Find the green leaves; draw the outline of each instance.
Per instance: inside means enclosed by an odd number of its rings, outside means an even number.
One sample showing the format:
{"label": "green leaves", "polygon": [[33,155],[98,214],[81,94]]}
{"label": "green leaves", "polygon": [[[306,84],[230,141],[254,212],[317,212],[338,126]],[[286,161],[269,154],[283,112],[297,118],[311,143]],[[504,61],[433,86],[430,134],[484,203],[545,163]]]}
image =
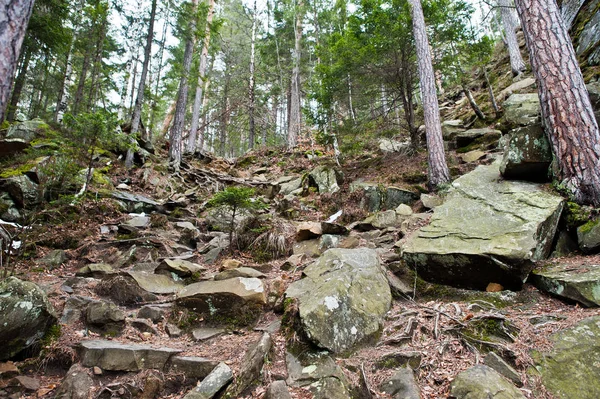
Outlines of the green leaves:
{"label": "green leaves", "polygon": [[238,187],[227,187],[225,190],[218,192],[208,201],[207,206],[212,207],[227,206],[233,209],[264,209],[266,205],[259,199],[254,198],[256,192],[254,188]]}

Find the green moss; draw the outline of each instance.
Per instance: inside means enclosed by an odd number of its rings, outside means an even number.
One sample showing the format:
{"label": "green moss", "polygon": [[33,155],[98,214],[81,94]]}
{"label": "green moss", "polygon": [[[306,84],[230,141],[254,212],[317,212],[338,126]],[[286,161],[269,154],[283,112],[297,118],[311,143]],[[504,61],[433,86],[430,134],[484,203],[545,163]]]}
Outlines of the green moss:
{"label": "green moss", "polygon": [[582,233],[587,233],[595,227],[600,222],[597,220],[593,220],[586,223],[579,228],[579,231]]}
{"label": "green moss", "polygon": [[98,170],[94,170],[92,176],[92,183],[99,186],[107,188],[111,188],[114,186],[113,185],[110,179],[99,171]]}
{"label": "green moss", "polygon": [[37,163],[28,163],[23,165],[22,165],[15,168],[4,171],[0,174],[0,178],[7,178],[16,176],[20,176],[24,174],[32,169],[36,167]]}
{"label": "green moss", "polygon": [[61,337],[61,326],[57,324],[53,325],[48,329],[43,337],[40,342],[42,348],[50,345]]}

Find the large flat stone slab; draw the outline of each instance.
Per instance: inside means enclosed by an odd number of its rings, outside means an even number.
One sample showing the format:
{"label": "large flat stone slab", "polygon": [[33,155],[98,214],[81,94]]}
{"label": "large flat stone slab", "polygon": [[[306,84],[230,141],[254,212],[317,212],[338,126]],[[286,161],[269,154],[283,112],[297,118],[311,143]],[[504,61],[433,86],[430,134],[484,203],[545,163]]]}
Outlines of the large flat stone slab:
{"label": "large flat stone slab", "polygon": [[549,255],[556,228],[563,206],[563,198],[550,193],[538,184],[516,181],[503,181],[500,177],[498,163],[487,166],[481,166],[453,182],[452,187],[444,203],[435,209],[431,222],[414,233],[403,246],[403,257],[409,266],[415,269],[421,277],[429,281],[464,288],[484,290],[489,283],[498,283],[509,289],[519,289],[533,268],[533,261],[545,258]]}
{"label": "large flat stone slab", "polygon": [[577,302],[587,307],[600,307],[600,265],[594,265],[564,266],[558,265],[543,268],[533,272],[530,278],[532,283],[539,289],[548,293]]}
{"label": "large flat stone slab", "polygon": [[308,337],[317,345],[334,352],[344,352],[369,339],[379,332],[383,324],[383,319],[391,304],[391,291],[375,250],[366,248],[350,249],[335,249],[327,250],[319,259],[304,270],[305,278],[290,285],[286,293],[286,297],[298,299],[298,304],[300,321]]}
{"label": "large flat stone slab", "polygon": [[141,345],[125,344],[113,341],[101,340],[89,340],[80,343],[81,355],[81,362],[84,366],[89,367],[97,366],[104,370],[115,371],[137,371],[145,369],[155,369],[162,370],[169,359],[173,356],[181,352],[181,350],[166,347],[154,348],[149,345]]}

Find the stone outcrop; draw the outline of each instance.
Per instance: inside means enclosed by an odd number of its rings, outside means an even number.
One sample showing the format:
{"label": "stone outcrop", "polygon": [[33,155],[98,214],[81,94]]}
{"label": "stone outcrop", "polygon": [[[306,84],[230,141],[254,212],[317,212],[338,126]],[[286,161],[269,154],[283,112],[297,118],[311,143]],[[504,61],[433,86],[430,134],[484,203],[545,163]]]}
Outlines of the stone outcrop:
{"label": "stone outcrop", "polygon": [[600,307],[600,265],[581,265],[577,267],[557,265],[559,266],[549,266],[533,272],[530,278],[531,282],[539,289],[553,295],[577,302],[587,307]]}
{"label": "stone outcrop", "polygon": [[372,249],[361,248],[357,249],[329,249],[319,259],[304,270],[305,278],[292,284],[286,292],[286,297],[298,299],[299,317],[303,328],[308,337],[319,346],[335,352],[344,352],[376,335],[382,327],[383,319],[391,304],[391,295],[389,286],[376,252]]}
{"label": "stone outcrop", "polygon": [[458,374],[451,384],[451,397],[457,399],[525,399],[525,397],[517,388],[495,371],[489,367],[482,365],[477,365]]}
{"label": "stone outcrop", "polygon": [[503,103],[504,113],[504,117],[509,125],[513,127],[532,125],[538,121],[541,114],[541,109],[538,94],[536,93],[527,93],[525,94],[513,94]]}
{"label": "stone outcrop", "polygon": [[497,163],[487,166],[480,166],[472,172],[454,181],[443,205],[436,208],[429,224],[416,231],[402,247],[404,260],[424,279],[434,282],[458,287],[484,290],[489,283],[497,283],[509,289],[519,289],[534,266],[533,261],[543,259],[549,255],[563,205],[563,199],[544,190],[538,185],[532,183],[501,181]]}
{"label": "stone outcrop", "polygon": [[163,347],[159,348],[155,348],[149,345],[143,345],[123,344],[115,341],[97,340],[82,341],[79,347],[81,354],[81,362],[83,366],[90,367],[97,366],[104,370],[115,371],[139,371],[145,369],[152,369],[163,370],[171,356],[178,354],[181,350]]}
{"label": "stone outcrop", "polygon": [[549,173],[548,169],[552,160],[552,152],[550,144],[541,125],[537,123],[528,126],[515,129],[510,132],[509,136],[500,167],[500,171],[504,178],[509,179],[517,179],[531,181],[547,181],[549,177]]}
{"label": "stone outcrop", "polygon": [[0,283],[0,343],[0,361],[10,359],[21,352],[30,348],[39,342],[51,326],[56,323],[57,318],[53,308],[46,295],[39,286],[33,283],[20,280],[14,277],[10,277]]}

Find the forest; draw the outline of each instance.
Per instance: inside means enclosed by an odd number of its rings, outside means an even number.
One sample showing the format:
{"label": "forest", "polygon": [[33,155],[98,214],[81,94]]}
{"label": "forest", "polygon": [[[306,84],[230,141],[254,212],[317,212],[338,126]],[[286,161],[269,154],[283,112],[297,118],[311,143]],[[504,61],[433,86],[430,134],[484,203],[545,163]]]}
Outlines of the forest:
{"label": "forest", "polygon": [[600,335],[600,0],[0,0],[0,343],[0,397],[82,399],[139,398],[350,399],[595,399],[600,397],[597,359]]}

